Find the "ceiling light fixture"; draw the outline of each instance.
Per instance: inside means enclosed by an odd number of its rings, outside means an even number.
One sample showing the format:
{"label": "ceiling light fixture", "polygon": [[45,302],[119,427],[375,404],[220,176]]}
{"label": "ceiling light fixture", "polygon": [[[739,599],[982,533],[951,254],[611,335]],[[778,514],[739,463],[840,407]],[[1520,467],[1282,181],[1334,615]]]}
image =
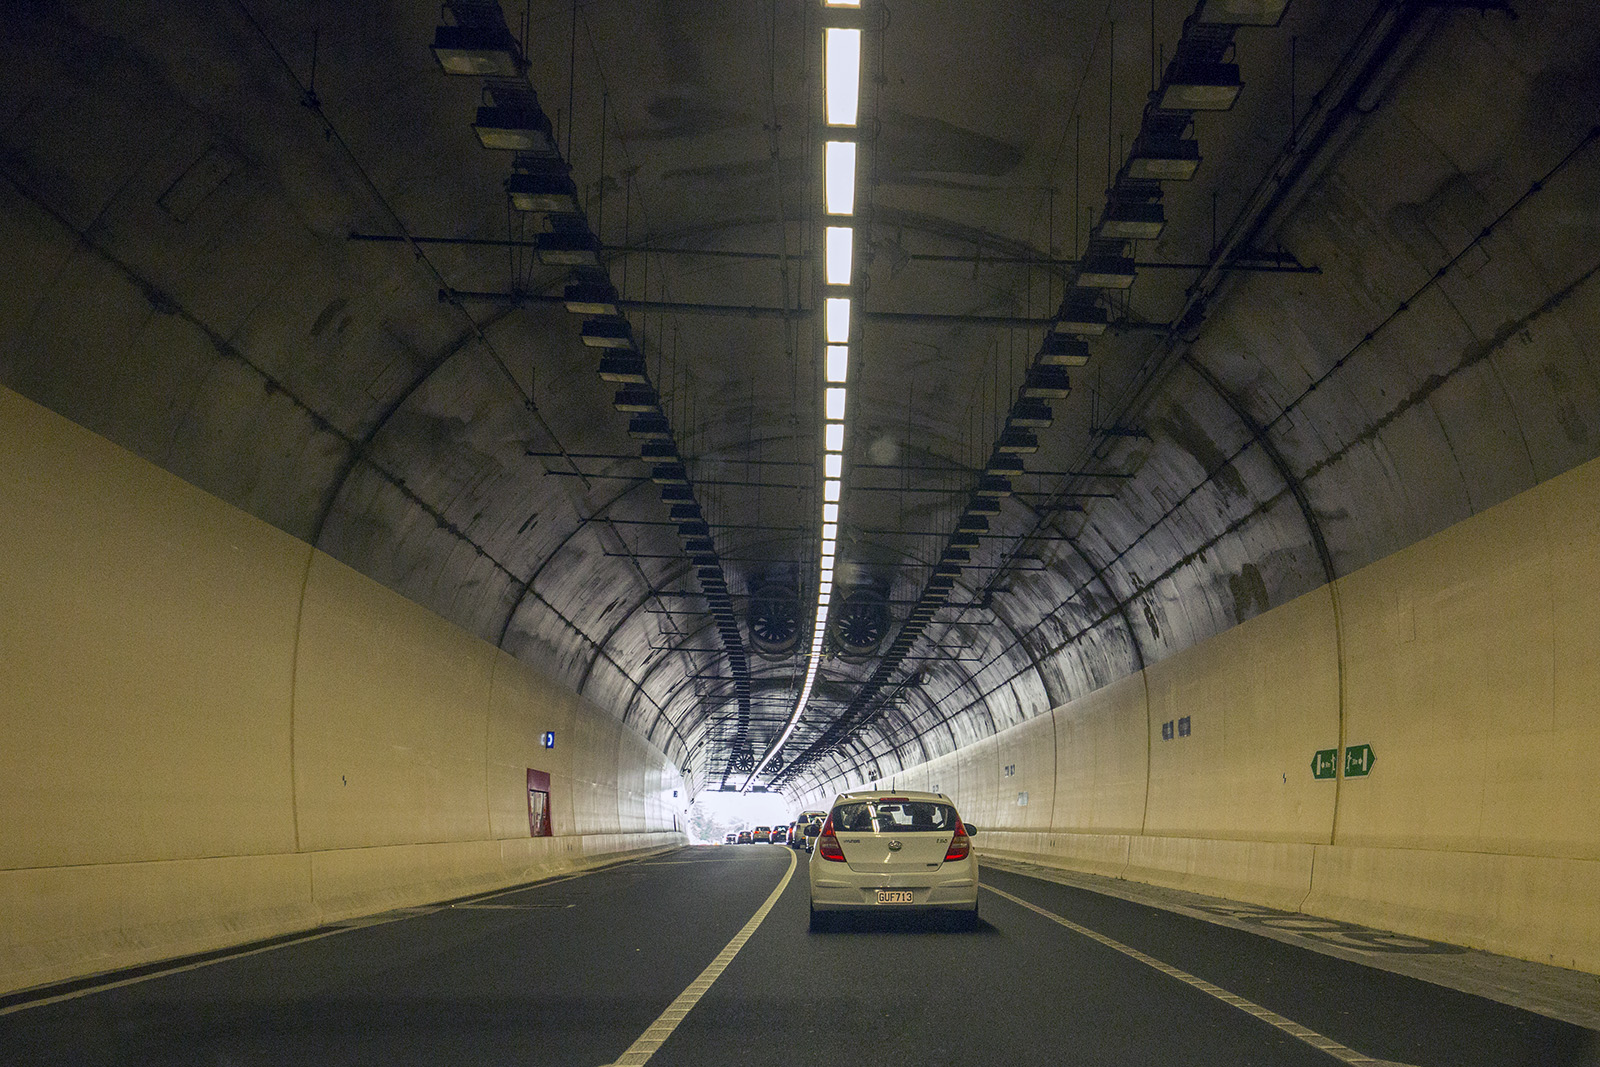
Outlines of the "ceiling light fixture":
{"label": "ceiling light fixture", "polygon": [[833,215],[853,215],[856,166],[856,146],[853,142],[837,141],[827,141],[824,146],[825,200],[827,213]]}
{"label": "ceiling light fixture", "polygon": [[578,279],[565,287],[563,301],[569,313],[593,316],[620,316],[619,296],[602,271],[593,276],[580,275]]}
{"label": "ceiling light fixture", "polygon": [[1242,88],[1239,69],[1236,64],[1175,59],[1168,67],[1156,106],[1164,110],[1195,110],[1224,111],[1232,108]]}
{"label": "ceiling light fixture", "polygon": [[535,241],[536,255],[543,264],[597,268],[601,266],[600,251],[597,239],[586,230],[559,230],[536,235]]}
{"label": "ceiling light fixture", "polygon": [[825,300],[825,341],[831,344],[843,344],[848,343],[850,318],[850,298],[830,297]]}
{"label": "ceiling light fixture", "polygon": [[445,74],[512,77],[520,76],[528,65],[506,26],[462,26],[440,25],[436,30],[431,50]]}
{"label": "ceiling light fixture", "polygon": [[843,422],[829,422],[825,427],[825,439],[824,443],[826,451],[835,452],[842,451],[844,431]]}
{"label": "ceiling light fixture", "polygon": [[1118,239],[1158,239],[1165,226],[1164,210],[1160,201],[1114,201],[1108,205],[1098,229],[1098,235]]}
{"label": "ceiling light fixture", "polygon": [[559,155],[554,139],[553,127],[549,119],[539,107],[525,106],[482,106],[477,109],[476,119],[473,125],[482,146],[487,149],[515,151],[543,157],[555,157]]}
{"label": "ceiling light fixture", "polygon": [[848,347],[843,345],[829,345],[826,351],[826,378],[829,383],[841,384],[846,382],[848,365]]}
{"label": "ceiling light fixture", "polygon": [[1278,25],[1284,14],[1288,0],[1206,0],[1196,18],[1196,22],[1215,25],[1243,25],[1269,27]]}
{"label": "ceiling light fixture", "polygon": [[853,229],[849,227],[839,227],[831,226],[825,228],[825,280],[828,285],[850,285],[852,262]]}
{"label": "ceiling light fixture", "polygon": [[831,27],[826,29],[824,46],[826,111],[828,124],[836,126],[854,126],[857,122],[859,102],[859,78],[861,47],[861,30]]}
{"label": "ceiling light fixture", "polygon": [[523,212],[551,214],[577,214],[581,211],[576,187],[570,177],[563,173],[539,173],[517,172],[507,178],[504,185],[513,209]]}

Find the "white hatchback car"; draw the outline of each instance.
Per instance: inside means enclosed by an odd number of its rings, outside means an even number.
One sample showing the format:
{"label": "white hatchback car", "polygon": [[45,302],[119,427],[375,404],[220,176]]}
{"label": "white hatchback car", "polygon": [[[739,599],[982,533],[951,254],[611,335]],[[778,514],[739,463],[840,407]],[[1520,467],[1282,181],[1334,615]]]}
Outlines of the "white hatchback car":
{"label": "white hatchback car", "polygon": [[964,825],[949,797],[940,793],[864,791],[837,796],[816,837],[809,865],[811,930],[822,929],[830,912],[879,910],[888,911],[951,911],[965,914],[969,927],[976,928],[978,917],[978,865],[970,840],[977,828]]}

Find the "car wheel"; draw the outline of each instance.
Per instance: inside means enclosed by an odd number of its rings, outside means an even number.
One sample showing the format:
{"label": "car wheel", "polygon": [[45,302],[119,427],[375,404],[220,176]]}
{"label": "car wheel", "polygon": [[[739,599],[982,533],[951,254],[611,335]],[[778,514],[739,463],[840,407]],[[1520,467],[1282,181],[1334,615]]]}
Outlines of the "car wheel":
{"label": "car wheel", "polygon": [[809,932],[822,932],[828,929],[829,921],[828,913],[818,911],[813,907],[810,911],[808,927]]}
{"label": "car wheel", "polygon": [[961,929],[968,931],[977,931],[981,926],[978,906],[976,901],[970,911],[961,915]]}

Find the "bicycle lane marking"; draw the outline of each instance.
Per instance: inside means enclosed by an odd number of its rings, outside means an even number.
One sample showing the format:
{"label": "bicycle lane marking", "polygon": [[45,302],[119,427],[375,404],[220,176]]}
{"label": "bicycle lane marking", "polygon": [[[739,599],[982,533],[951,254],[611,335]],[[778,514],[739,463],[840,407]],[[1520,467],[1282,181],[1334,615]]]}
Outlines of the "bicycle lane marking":
{"label": "bicycle lane marking", "polygon": [[1186,984],[1232,1007],[1256,1018],[1352,1067],[1414,1067],[1407,1064],[1375,1058],[1349,1048],[1321,1034],[1207,981],[1156,959],[1136,949],[987,883],[981,883],[982,888],[1031,911],[1075,933],[1090,939]]}
{"label": "bicycle lane marking", "polygon": [[797,865],[794,851],[789,849],[789,866],[781,880],[766,900],[705,969],[668,1007],[624,1053],[607,1067],[638,1067],[648,1062],[715,982],[757,930],[773,908],[791,880]]}

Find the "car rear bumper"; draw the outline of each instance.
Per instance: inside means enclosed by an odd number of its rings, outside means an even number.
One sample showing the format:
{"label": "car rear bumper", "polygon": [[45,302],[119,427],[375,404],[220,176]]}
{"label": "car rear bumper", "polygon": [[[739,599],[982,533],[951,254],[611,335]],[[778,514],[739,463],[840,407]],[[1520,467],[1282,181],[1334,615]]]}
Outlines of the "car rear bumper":
{"label": "car rear bumper", "polygon": [[[813,911],[877,910],[942,910],[971,911],[977,907],[978,882],[975,868],[969,871],[965,869],[928,872],[865,874],[850,871],[846,868],[838,872],[812,869],[810,879],[810,900]],[[878,904],[877,895],[879,889],[892,890],[910,890],[913,895],[912,903]]]}

